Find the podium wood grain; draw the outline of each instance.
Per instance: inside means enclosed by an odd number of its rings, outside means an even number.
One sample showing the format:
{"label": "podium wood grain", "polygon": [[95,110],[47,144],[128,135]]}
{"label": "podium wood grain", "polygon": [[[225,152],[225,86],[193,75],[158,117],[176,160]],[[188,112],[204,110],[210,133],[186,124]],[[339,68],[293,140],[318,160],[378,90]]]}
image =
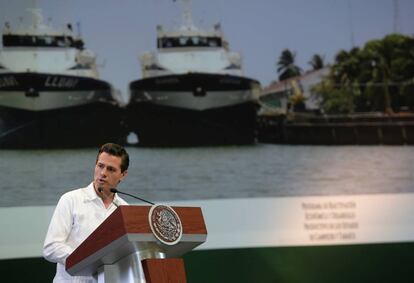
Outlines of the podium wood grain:
{"label": "podium wood grain", "polygon": [[[119,206],[77,249],[66,259],[66,269],[70,268],[90,255],[96,252],[126,234],[152,234],[148,218],[150,206]],[[183,235],[200,234],[207,234],[207,230],[203,218],[201,208],[197,207],[173,207],[179,216],[183,226]]]}
{"label": "podium wood grain", "polygon": [[146,259],[142,261],[142,265],[147,283],[186,283],[186,277],[183,259],[179,258],[170,258],[168,259]]}

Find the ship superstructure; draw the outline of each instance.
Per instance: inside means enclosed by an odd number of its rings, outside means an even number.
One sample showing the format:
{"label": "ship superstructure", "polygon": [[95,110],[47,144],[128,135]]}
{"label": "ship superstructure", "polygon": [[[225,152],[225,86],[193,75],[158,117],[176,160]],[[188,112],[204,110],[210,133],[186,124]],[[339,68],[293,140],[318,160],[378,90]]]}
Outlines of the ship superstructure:
{"label": "ship superstructure", "polygon": [[104,121],[117,128],[120,112],[117,105],[117,101],[113,98],[111,84],[99,78],[96,62],[96,55],[91,51],[85,48],[83,40],[75,34],[71,24],[67,24],[64,28],[57,29],[44,22],[40,9],[29,9],[31,21],[29,25],[21,25],[15,28],[6,22],[2,37],[3,45],[0,51],[0,147],[6,148],[71,147],[97,145],[118,133],[101,126]]}
{"label": "ship superstructure", "polygon": [[192,145],[215,144],[237,144],[254,143],[255,137],[256,103],[260,86],[257,80],[243,76],[241,57],[238,53],[229,51],[229,45],[224,36],[220,25],[216,24],[213,29],[205,30],[195,27],[192,22],[190,10],[186,4],[183,23],[181,27],[167,31],[161,26],[157,26],[157,47],[156,51],[144,54],[140,58],[141,63],[142,79],[137,80],[130,83],[130,96],[129,111],[131,130],[136,132],[142,144],[151,145]]}

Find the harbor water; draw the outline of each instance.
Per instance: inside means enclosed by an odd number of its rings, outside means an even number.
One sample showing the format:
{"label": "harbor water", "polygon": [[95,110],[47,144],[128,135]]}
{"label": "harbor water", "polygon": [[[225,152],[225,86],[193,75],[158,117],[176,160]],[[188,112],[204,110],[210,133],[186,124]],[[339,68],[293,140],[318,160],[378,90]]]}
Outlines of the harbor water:
{"label": "harbor water", "polygon": [[[414,192],[414,148],[410,146],[300,146],[260,144],[252,146],[202,147],[186,148],[147,148],[127,147],[131,160],[127,178],[117,188],[155,202],[163,202],[183,200],[301,196],[391,193],[401,193]],[[0,189],[2,193],[0,200],[0,207],[55,205],[62,194],[69,190],[88,185],[92,180],[97,148],[66,150],[0,150]],[[125,197],[126,201],[135,202],[135,200]]]}

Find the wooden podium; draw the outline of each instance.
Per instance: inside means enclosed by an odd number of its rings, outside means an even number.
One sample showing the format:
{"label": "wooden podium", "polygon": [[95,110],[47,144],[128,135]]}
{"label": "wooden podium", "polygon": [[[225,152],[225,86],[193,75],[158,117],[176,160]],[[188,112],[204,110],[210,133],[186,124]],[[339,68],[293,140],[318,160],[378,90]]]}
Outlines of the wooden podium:
{"label": "wooden podium", "polygon": [[149,219],[150,206],[119,206],[73,253],[66,259],[66,271],[72,275],[91,275],[96,276],[99,283],[136,282],[145,283],[174,282],[186,282],[183,259],[177,258],[206,241],[207,232],[202,213],[200,207],[172,207],[178,215],[182,225],[182,236],[179,242],[173,245],[164,244],[156,238],[151,229]]}

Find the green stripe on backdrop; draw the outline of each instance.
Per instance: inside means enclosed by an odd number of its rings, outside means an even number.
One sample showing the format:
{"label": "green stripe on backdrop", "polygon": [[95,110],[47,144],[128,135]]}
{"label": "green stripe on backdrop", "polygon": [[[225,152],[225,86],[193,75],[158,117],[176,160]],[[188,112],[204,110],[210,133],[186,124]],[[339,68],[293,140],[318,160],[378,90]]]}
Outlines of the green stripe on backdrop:
{"label": "green stripe on backdrop", "polygon": [[30,282],[52,282],[56,269],[56,265],[52,263],[48,262],[42,258],[26,258],[22,259],[0,260],[0,281],[3,282],[17,283]]}
{"label": "green stripe on backdrop", "polygon": [[346,283],[369,282],[413,282],[414,247],[414,243],[399,243],[397,244],[383,244],[361,245],[293,247],[273,248],[261,248],[201,251],[193,252],[185,256],[187,276],[190,283],[224,282],[231,282],[290,283],[294,282],[307,283],[321,283],[342,282]]}
{"label": "green stripe on backdrop", "polygon": [[[186,255],[185,260],[188,282],[192,283],[231,282],[255,282],[266,283],[287,282],[314,283],[342,282],[346,283],[371,282],[412,282],[412,268],[414,261],[414,243],[399,243],[395,244],[382,244],[360,245],[292,247],[274,248],[260,248],[217,250],[195,251]],[[32,258],[28,259],[0,260],[0,266],[1,282],[51,282],[55,271],[55,265],[40,258]]]}

